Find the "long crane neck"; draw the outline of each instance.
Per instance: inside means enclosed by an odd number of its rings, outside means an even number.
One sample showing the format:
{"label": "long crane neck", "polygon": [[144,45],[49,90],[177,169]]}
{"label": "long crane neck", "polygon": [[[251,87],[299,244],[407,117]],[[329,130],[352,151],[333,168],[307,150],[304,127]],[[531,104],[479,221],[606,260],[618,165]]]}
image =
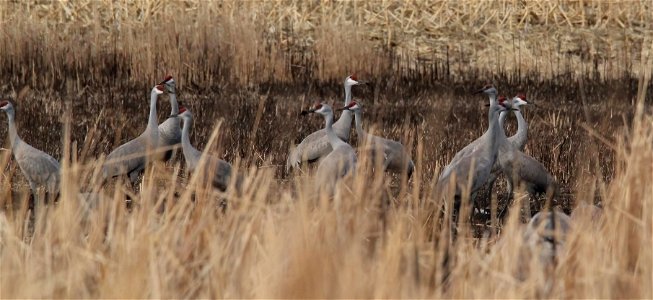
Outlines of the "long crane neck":
{"label": "long crane neck", "polygon": [[497,117],[496,105],[492,105],[488,111],[488,121],[489,125],[488,129],[486,133],[489,139],[488,144],[488,149],[490,155],[496,155],[500,142],[504,139],[506,139],[505,132],[499,125],[498,115]]}
{"label": "long crane neck", "polygon": [[497,104],[497,94],[495,93],[489,93],[488,95],[489,99],[489,103],[491,107],[492,107],[492,106]]}
{"label": "long crane neck", "polygon": [[[352,112],[347,110],[344,110],[341,115],[337,122],[335,123],[336,127],[338,127],[347,126],[343,129],[349,130],[349,128],[351,128],[352,117]],[[344,84],[345,94],[345,106],[346,106],[351,102],[352,98],[351,90],[352,86],[348,84]]]}
{"label": "long crane neck", "polygon": [[355,111],[355,123],[356,131],[358,135],[359,139],[364,140],[367,138],[367,133],[363,130],[362,125],[362,113],[360,110],[356,110],[358,111]]}
{"label": "long crane neck", "polygon": [[514,135],[520,140],[526,140],[527,138],[528,124],[527,122],[519,110],[515,110],[514,113],[517,119],[518,125],[517,133]]}
{"label": "long crane neck", "polygon": [[507,113],[505,112],[501,112],[499,116],[499,123],[500,127],[505,129],[505,120],[507,116]]}
{"label": "long crane neck", "polygon": [[7,113],[8,121],[8,132],[12,149],[13,149],[22,141],[18,135],[16,126],[15,121],[15,114],[13,108],[5,112]]}
{"label": "long crane neck", "polygon": [[192,160],[198,158],[199,151],[192,146],[190,142],[190,129],[192,125],[192,118],[186,116],[184,119],[181,138],[182,150],[187,161]]}
{"label": "long crane neck", "polygon": [[157,110],[156,106],[157,106],[158,93],[153,90],[151,93],[150,106],[150,108],[148,120],[147,130],[152,130],[157,129],[158,125]]}
{"label": "long crane neck", "polygon": [[176,93],[169,93],[171,108],[171,113],[172,115],[176,115],[179,114],[179,107],[178,102],[176,97]]}
{"label": "long crane neck", "polygon": [[333,114],[334,113],[330,112],[324,115],[325,121],[325,128],[329,142],[333,149],[335,149],[337,145],[344,143],[336,134],[333,129]]}

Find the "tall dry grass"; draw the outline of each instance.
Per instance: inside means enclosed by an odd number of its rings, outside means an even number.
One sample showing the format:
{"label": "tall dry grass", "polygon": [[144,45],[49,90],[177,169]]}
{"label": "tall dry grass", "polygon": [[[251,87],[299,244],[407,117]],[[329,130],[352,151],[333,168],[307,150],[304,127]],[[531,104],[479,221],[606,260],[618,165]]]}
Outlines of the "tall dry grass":
{"label": "tall dry grass", "polygon": [[[16,95],[19,132],[25,140],[63,161],[62,195],[59,203],[38,206],[33,220],[27,209],[27,186],[7,151],[0,151],[0,298],[162,298],[255,297],[259,298],[506,297],[652,298],[653,193],[648,192],[653,166],[653,120],[650,114],[650,4],[646,2],[536,2],[500,1],[439,2],[305,2],[214,2],[192,1],[115,3],[110,1],[0,2],[0,75],[0,93]],[[538,248],[525,243],[518,196],[505,221],[476,218],[463,225],[455,243],[439,217],[442,206],[430,192],[438,171],[459,148],[483,132],[485,112],[467,90],[492,78],[502,91],[523,91],[540,106],[526,111],[532,134],[526,151],[544,163],[561,183],[565,196],[553,203],[568,212],[579,203],[601,203],[604,211],[598,220],[582,214],[564,240],[554,265],[543,265]],[[417,170],[409,182],[360,168],[354,179],[340,186],[332,200],[315,195],[311,174],[286,174],[279,170],[289,146],[323,124],[320,119],[298,119],[296,113],[315,98],[341,102],[341,78],[353,70],[373,84],[353,92],[365,102],[366,127],[411,145]],[[144,125],[146,91],[167,72],[176,75],[181,98],[196,118],[191,141],[200,148],[213,144],[209,150],[235,163],[246,177],[243,195],[215,193],[195,184],[178,162],[149,168],[137,193],[117,183],[101,187],[95,183],[96,158],[140,132]],[[97,201],[79,199],[78,192],[99,193]],[[162,99],[159,117],[167,116],[167,105]],[[132,208],[124,206],[129,195]]]}
{"label": "tall dry grass", "polygon": [[[648,115],[640,115],[628,138],[621,139],[617,152],[617,167],[613,180],[578,196],[583,201],[596,192],[600,195],[604,209],[598,221],[587,214],[575,220],[559,252],[556,266],[546,268],[538,258],[540,249],[523,243],[524,226],[519,220],[519,202],[511,206],[509,218],[498,228],[501,235],[476,239],[466,226],[453,244],[446,243],[448,228],[430,220],[439,214],[427,187],[433,183],[415,180],[402,184],[398,193],[388,192],[388,178],[380,174],[371,177],[362,166],[353,180],[340,186],[332,200],[315,194],[311,176],[296,176],[290,186],[282,187],[270,169],[247,169],[244,195],[207,193],[184,178],[178,179],[179,168],[151,169],[145,174],[140,193],[133,196],[133,210],[125,209],[121,187],[100,189],[105,196],[91,207],[77,197],[93,170],[92,165],[74,160],[63,167],[62,199],[56,204],[38,207],[33,229],[25,208],[4,210],[0,217],[0,294],[4,298],[97,297],[108,298],[301,297],[393,297],[445,297],[504,298],[508,297],[647,298],[651,297],[653,203],[648,183],[653,172],[653,119]],[[423,178],[422,156],[424,145],[419,144],[415,178]],[[448,267],[442,266],[446,252],[450,254]],[[220,199],[227,199],[227,210],[223,211]]]}
{"label": "tall dry grass", "polygon": [[68,80],[83,86],[110,78],[127,78],[132,82],[151,81],[165,71],[177,74],[184,83],[206,88],[214,84],[324,81],[338,79],[354,70],[374,77],[402,75],[431,80],[445,78],[458,79],[475,70],[521,75],[535,73],[547,79],[570,72],[575,75],[595,75],[604,78],[619,78],[625,74],[637,74],[641,65],[641,43],[651,32],[650,2],[646,1],[373,1],[184,1],[144,1],[124,2],[83,0],[79,1],[7,1],[0,4],[1,42],[0,74],[12,76],[13,84],[42,84],[57,86]]}

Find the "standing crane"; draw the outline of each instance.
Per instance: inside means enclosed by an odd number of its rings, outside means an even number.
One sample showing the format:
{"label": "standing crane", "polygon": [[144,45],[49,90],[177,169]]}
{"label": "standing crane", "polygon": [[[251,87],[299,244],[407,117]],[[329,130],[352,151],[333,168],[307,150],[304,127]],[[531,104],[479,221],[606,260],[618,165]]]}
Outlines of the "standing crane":
{"label": "standing crane", "polygon": [[157,85],[151,90],[150,109],[147,127],[141,135],[115,149],[108,155],[102,168],[102,174],[103,180],[114,177],[124,175],[128,175],[129,179],[132,184],[136,182],[140,173],[145,169],[146,162],[148,161],[149,152],[155,150],[158,144],[158,137],[159,133],[156,108],[158,96],[164,92],[164,85]]}
{"label": "standing crane", "polygon": [[[488,139],[482,138],[486,135],[483,135],[472,142],[455,154],[449,165],[444,168],[440,175],[440,178],[437,180],[441,180],[443,176],[452,172],[447,168],[453,167],[458,160],[474,151],[478,148],[480,144],[486,141]],[[484,93],[488,96],[489,100],[489,106],[496,104],[497,100],[497,91],[495,87],[491,84],[487,84],[482,88],[473,93],[474,94]]]}
{"label": "standing crane", "polygon": [[401,143],[369,134],[362,129],[362,109],[361,104],[356,101],[352,101],[342,109],[354,112],[355,118],[355,127],[360,143],[366,146],[364,151],[368,151],[371,155],[369,156],[375,159],[377,154],[383,154],[383,167],[385,171],[389,171],[400,174],[406,171],[408,178],[410,178],[414,169],[414,164],[410,156],[410,154]]}
{"label": "standing crane", "polygon": [[[293,149],[290,153],[287,160],[286,167],[287,172],[291,167],[298,170],[303,161],[313,162],[325,156],[331,152],[332,148],[326,135],[325,129],[320,129],[306,137],[302,142]],[[333,124],[333,129],[336,135],[345,142],[349,141],[350,132],[352,120],[352,113],[344,110],[338,121]],[[345,98],[345,106],[349,104],[352,98],[351,93],[351,87],[362,84],[355,75],[350,75],[344,80]]]}
{"label": "standing crane", "polygon": [[167,161],[172,158],[174,151],[173,147],[180,145],[181,141],[181,134],[180,119],[175,116],[179,114],[179,105],[176,96],[176,88],[175,81],[171,75],[169,75],[159,84],[165,86],[166,89],[169,96],[171,107],[171,116],[158,126],[159,136],[159,147],[168,148],[163,156],[163,160]]}
{"label": "standing crane", "polygon": [[[450,163],[439,177],[436,186],[436,190],[440,195],[447,196],[447,187],[450,181],[455,178],[454,211],[458,211],[463,192],[468,188],[473,196],[485,183],[489,178],[492,167],[496,161],[499,145],[498,141],[500,134],[504,134],[503,129],[499,127],[498,118],[500,112],[507,110],[507,105],[505,101],[497,102],[492,101],[488,113],[488,120],[489,126],[485,133],[478,139],[477,146],[457,160]],[[496,90],[492,91],[486,92],[496,94]],[[467,187],[469,181],[472,186]]]}
{"label": "standing crane", "polygon": [[44,152],[33,147],[28,144],[21,139],[18,134],[15,122],[15,111],[12,102],[4,100],[0,102],[0,109],[6,112],[8,119],[8,132],[10,140],[12,153],[21,171],[29,183],[34,199],[34,203],[39,203],[38,193],[38,189],[44,187],[47,193],[51,196],[55,196],[59,193],[60,173],[60,166],[57,160]]}
{"label": "standing crane", "polygon": [[[506,137],[504,130],[501,130],[499,141],[499,150],[498,161],[502,173],[507,176],[509,192],[511,195],[515,185],[519,183],[525,184],[527,191],[531,194],[545,193],[551,188],[553,192],[557,192],[557,183],[553,177],[542,164],[532,157],[519,150],[522,141],[526,140],[526,136],[525,132],[521,137],[518,133],[515,139],[511,140]],[[513,98],[510,105],[517,104],[517,106],[525,104],[521,97],[526,97],[521,94]],[[509,109],[519,112],[513,106]]]}
{"label": "standing crane", "polygon": [[[178,115],[183,121],[182,138],[181,140],[182,150],[186,163],[186,167],[189,172],[194,173],[199,167],[201,173],[196,175],[202,180],[201,185],[206,187],[209,183],[214,187],[225,192],[229,185],[232,175],[232,166],[227,162],[215,156],[209,154],[205,154],[206,158],[202,156],[202,152],[193,147],[190,142],[190,130],[193,121],[191,112],[184,107],[180,106]],[[242,176],[239,176],[236,181],[236,190],[240,193],[242,186]]]}
{"label": "standing crane", "polygon": [[347,143],[343,141],[337,136],[333,126],[333,120],[334,116],[332,108],[328,104],[324,104],[317,102],[308,110],[302,112],[303,115],[310,113],[317,113],[325,117],[325,137],[333,151],[330,151],[319,163],[316,175],[316,187],[318,191],[325,191],[331,194],[335,188],[337,182],[348,174],[354,171],[357,159],[353,148]]}

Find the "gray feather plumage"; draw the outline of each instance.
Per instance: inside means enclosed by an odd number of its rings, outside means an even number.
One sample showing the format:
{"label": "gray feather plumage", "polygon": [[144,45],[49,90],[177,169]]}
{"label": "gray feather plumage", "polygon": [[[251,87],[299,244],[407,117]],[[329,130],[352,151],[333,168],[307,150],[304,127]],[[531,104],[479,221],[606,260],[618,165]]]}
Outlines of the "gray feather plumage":
{"label": "gray feather plumage", "polygon": [[[325,129],[321,129],[312,133],[308,136],[289,153],[286,164],[286,170],[293,168],[298,169],[303,162],[312,162],[316,161],[330,153],[333,150],[327,138]],[[333,123],[333,129],[337,136],[345,143],[349,142],[352,118],[352,113],[348,111],[344,111],[341,115],[337,122]],[[352,98],[351,93],[352,86],[361,84],[349,75],[344,81],[345,97],[345,105],[348,105]]]}
{"label": "gray feather plumage", "polygon": [[[174,80],[171,77],[164,83],[169,96],[171,107],[171,116],[158,126],[159,136],[159,141],[158,143],[159,147],[172,148],[170,147],[180,146],[182,133],[180,125],[181,125],[180,119],[176,116],[179,112],[179,105],[176,96],[176,85]],[[167,161],[172,157],[173,151],[172,149],[170,150],[166,150],[162,158]]]}
{"label": "gray feather plumage", "polygon": [[[178,115],[183,119],[182,140],[182,150],[186,163],[186,167],[189,172],[194,172],[201,167],[201,173],[197,174],[201,181],[200,185],[206,185],[210,184],[219,190],[224,191],[228,188],[232,175],[232,166],[227,162],[215,156],[208,154],[204,159],[204,165],[200,165],[203,153],[195,148],[190,143],[190,129],[192,125],[192,115],[189,110]],[[236,179],[236,189],[239,193],[242,189],[242,175]]]}
{"label": "gray feather plumage", "polygon": [[44,187],[49,194],[57,194],[59,190],[60,176],[60,166],[58,161],[46,153],[31,146],[22,140],[18,135],[15,123],[15,113],[12,103],[3,101],[2,108],[6,113],[8,117],[10,142],[11,142],[12,153],[21,171],[28,181],[35,196],[38,188]]}
{"label": "gray feather plumage", "polygon": [[122,175],[128,175],[131,182],[133,183],[137,180],[140,173],[144,170],[148,159],[148,153],[157,149],[158,141],[158,135],[156,107],[158,96],[164,90],[159,90],[156,86],[151,90],[150,101],[150,113],[148,119],[148,124],[144,132],[136,138],[118,147],[107,156],[102,169],[102,175],[104,179]]}

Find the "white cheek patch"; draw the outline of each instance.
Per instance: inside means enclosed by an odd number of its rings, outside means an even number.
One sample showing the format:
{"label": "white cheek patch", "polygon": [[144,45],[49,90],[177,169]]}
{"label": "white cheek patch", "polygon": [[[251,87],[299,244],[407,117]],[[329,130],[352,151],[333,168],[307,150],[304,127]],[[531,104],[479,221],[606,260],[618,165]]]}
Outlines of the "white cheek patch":
{"label": "white cheek patch", "polygon": [[347,78],[347,83],[350,85],[354,85],[358,84],[358,82],[350,78]]}

